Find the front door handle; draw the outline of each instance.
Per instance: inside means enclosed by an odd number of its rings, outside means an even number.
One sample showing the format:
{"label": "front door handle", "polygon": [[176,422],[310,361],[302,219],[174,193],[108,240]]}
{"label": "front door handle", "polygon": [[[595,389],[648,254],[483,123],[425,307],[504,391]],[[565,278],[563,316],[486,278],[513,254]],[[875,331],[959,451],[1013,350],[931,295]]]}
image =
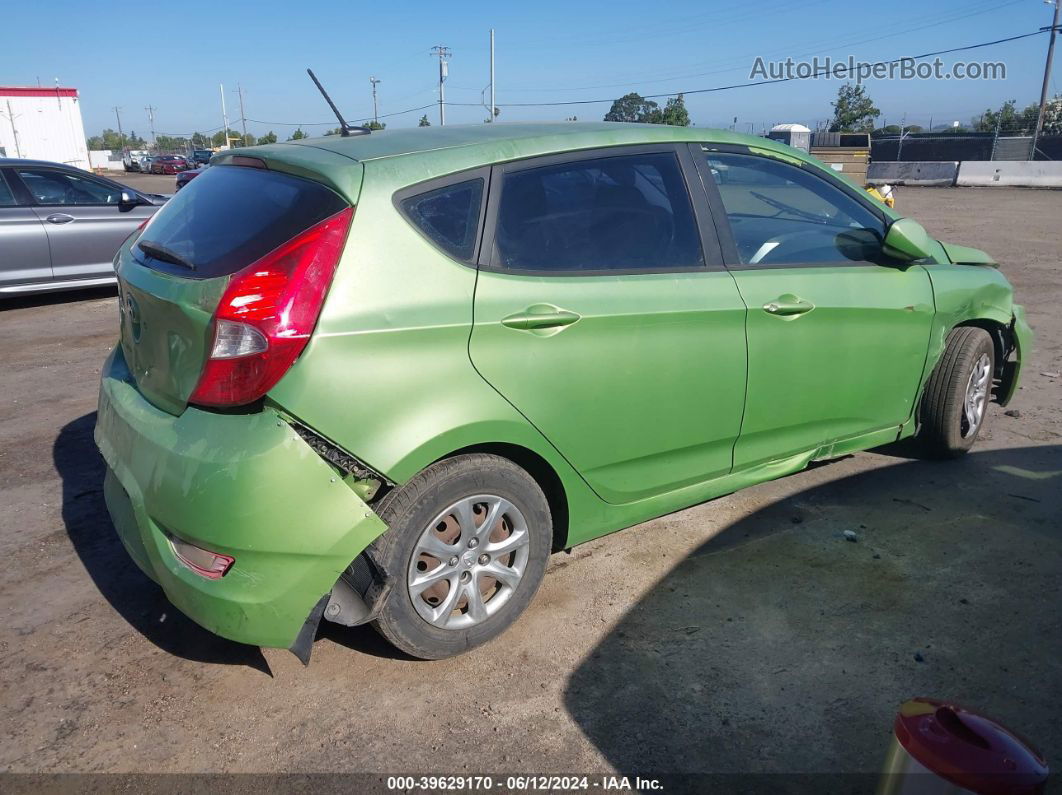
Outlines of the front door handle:
{"label": "front door handle", "polygon": [[795,316],[804,314],[815,308],[812,303],[799,298],[791,294],[785,294],[763,305],[763,310],[770,314],[784,317],[789,316]]}
{"label": "front door handle", "polygon": [[572,324],[581,319],[579,314],[548,304],[536,304],[520,312],[507,316],[501,320],[502,325],[519,330],[535,331],[559,329]]}
{"label": "front door handle", "polygon": [[47,216],[45,219],[51,223],[60,225],[69,223],[75,220],[73,216],[63,213],[54,213]]}

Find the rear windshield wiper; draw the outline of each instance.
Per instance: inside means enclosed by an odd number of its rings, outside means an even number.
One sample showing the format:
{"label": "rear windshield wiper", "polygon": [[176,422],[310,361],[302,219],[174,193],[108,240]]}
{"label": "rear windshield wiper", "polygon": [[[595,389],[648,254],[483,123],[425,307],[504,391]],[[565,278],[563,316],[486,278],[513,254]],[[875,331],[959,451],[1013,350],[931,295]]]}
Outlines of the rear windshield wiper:
{"label": "rear windshield wiper", "polygon": [[140,240],[136,244],[143,252],[156,259],[178,265],[186,268],[190,270],[195,270],[196,266],[185,258],[161,244],[149,241]]}

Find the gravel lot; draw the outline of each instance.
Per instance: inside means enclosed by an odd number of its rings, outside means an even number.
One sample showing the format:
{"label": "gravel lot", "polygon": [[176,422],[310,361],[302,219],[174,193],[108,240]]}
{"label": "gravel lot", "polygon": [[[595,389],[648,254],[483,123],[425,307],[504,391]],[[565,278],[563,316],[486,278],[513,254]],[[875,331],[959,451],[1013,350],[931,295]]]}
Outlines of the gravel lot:
{"label": "gravel lot", "polygon": [[[940,237],[987,249],[999,256],[1038,337],[1012,417],[994,405],[980,445],[961,462],[937,463],[909,459],[900,451],[860,454],[656,520],[554,556],[544,586],[528,612],[501,640],[457,659],[426,664],[396,657],[371,629],[323,625],[308,669],[286,651],[259,650],[218,639],[182,617],[126,557],[110,525],[101,495],[102,466],[91,439],[99,367],[114,339],[118,310],[111,290],[0,303],[0,616],[0,771],[165,771],[443,773],[873,772],[880,768],[897,704],[914,695],[947,697],[983,710],[1035,740],[1057,764],[1062,760],[1062,618],[1062,377],[1062,192],[997,189],[901,189],[898,203]],[[158,179],[133,176],[129,183],[168,193]]]}

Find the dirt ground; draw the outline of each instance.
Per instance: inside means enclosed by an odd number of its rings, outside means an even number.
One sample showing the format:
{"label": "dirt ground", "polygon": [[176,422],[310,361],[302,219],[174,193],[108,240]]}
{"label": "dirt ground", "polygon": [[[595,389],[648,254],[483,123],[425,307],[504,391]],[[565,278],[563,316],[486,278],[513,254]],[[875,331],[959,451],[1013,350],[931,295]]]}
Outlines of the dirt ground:
{"label": "dirt ground", "polygon": [[396,657],[371,629],[323,625],[308,669],[286,651],[260,650],[220,640],[183,618],[129,561],[112,530],[101,495],[102,466],[91,438],[99,368],[115,336],[117,311],[112,290],[19,300],[0,307],[0,771],[493,773],[872,772],[880,769],[897,704],[918,695],[955,699],[1017,728],[1062,765],[1062,402],[1062,192],[997,189],[901,189],[898,204],[940,237],[986,249],[998,255],[1038,336],[1011,417],[994,405],[982,441],[966,459],[947,463],[921,462],[896,451],[856,455],[635,527],[554,557],[542,589],[527,613],[501,640],[454,660],[426,663]]}

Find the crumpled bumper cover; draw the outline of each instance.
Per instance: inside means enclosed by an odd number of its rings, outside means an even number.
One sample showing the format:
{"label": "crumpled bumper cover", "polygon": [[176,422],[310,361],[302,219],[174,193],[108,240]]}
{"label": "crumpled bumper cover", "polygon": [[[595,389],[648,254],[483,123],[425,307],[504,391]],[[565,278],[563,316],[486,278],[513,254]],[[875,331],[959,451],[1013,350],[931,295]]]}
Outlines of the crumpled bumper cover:
{"label": "crumpled bumper cover", "polygon": [[[108,466],[104,493],[108,508],[122,542],[137,565],[161,586],[175,607],[208,630],[238,642],[285,649],[292,646],[311,611],[363,549],[387,527],[334,471],[272,410],[251,414],[218,414],[189,407],[178,417],[157,409],[142,396],[133,383],[119,348],[108,359],[102,375],[95,440]],[[213,581],[197,575],[176,560],[167,535],[236,559],[225,576]]]}
{"label": "crumpled bumper cover", "polygon": [[1007,375],[1006,388],[1003,394],[999,396],[998,402],[1004,406],[1008,405],[1016,393],[1020,384],[1023,361],[1027,359],[1031,352],[1034,335],[1030,326],[1027,321],[1024,306],[1017,304],[1013,304],[1013,339],[1015,346],[1015,356],[1013,362],[1007,364],[1010,371]]}

